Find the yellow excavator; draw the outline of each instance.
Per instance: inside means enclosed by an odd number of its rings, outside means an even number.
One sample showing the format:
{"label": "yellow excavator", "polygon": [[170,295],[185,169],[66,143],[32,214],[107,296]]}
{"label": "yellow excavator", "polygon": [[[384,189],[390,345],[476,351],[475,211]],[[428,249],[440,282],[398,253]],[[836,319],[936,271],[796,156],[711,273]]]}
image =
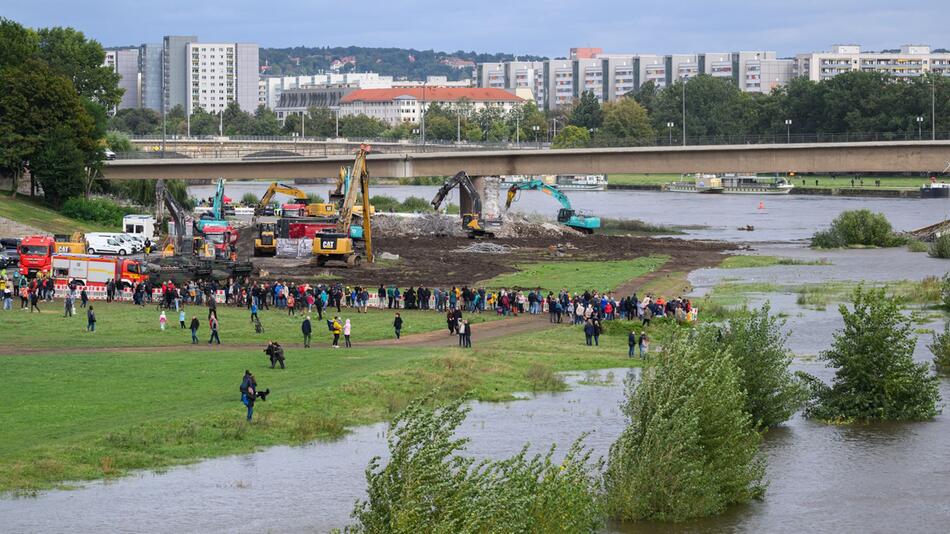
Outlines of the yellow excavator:
{"label": "yellow excavator", "polygon": [[277,248],[276,243],[276,225],[273,223],[259,223],[257,226],[258,232],[258,236],[255,240],[254,247],[254,255],[259,257],[262,256],[275,256]]}
{"label": "yellow excavator", "polygon": [[271,201],[273,197],[276,193],[281,193],[292,197],[296,203],[306,205],[306,216],[311,217],[333,217],[337,215],[337,208],[335,203],[311,203],[306,193],[296,187],[276,182],[273,182],[262,197],[255,209],[255,215],[266,215]]}
{"label": "yellow excavator", "polygon": [[[355,159],[353,166],[346,170],[342,177],[344,182],[349,180],[350,186],[345,191],[339,205],[339,214],[335,231],[318,233],[314,237],[312,250],[317,266],[323,266],[329,261],[343,261],[347,267],[354,267],[360,264],[361,258],[355,249],[351,231],[352,222],[357,195],[356,181],[359,181],[364,206],[369,206],[369,189],[368,182],[369,178],[366,162],[366,156],[370,149],[370,145],[361,145]],[[363,236],[367,261],[372,262],[373,258],[371,228],[371,217],[364,217],[363,222]]]}

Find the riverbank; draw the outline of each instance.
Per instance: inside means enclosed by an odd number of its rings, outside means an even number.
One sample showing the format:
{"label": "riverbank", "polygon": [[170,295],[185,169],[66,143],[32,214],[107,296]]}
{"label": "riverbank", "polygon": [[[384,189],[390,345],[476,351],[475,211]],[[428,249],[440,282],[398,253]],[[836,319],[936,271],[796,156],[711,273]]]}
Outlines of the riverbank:
{"label": "riverbank", "polygon": [[[860,188],[809,187],[796,185],[788,194],[797,195],[828,196],[859,197],[892,198],[912,198],[917,199],[921,198],[919,189],[875,188],[876,187]],[[619,191],[666,191],[665,185],[653,184],[618,184],[608,183],[607,189]]]}

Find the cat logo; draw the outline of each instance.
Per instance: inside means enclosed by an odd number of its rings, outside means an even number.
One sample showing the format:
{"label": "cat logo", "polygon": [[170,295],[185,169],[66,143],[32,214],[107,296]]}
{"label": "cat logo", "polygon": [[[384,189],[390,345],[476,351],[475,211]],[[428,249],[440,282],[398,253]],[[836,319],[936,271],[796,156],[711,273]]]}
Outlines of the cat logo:
{"label": "cat logo", "polygon": [[336,243],[338,241],[334,238],[325,238],[321,240],[321,250],[336,250]]}

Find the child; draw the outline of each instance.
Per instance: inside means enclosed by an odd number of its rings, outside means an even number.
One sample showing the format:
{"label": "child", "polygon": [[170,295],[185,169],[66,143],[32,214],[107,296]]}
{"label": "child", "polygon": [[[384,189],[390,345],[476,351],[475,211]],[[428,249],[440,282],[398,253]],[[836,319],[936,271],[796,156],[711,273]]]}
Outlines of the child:
{"label": "child", "polygon": [[165,311],[162,311],[160,315],[159,321],[161,330],[164,331],[166,327],[167,318],[166,317]]}
{"label": "child", "polygon": [[351,324],[350,319],[346,319],[343,328],[343,332],[345,343],[345,348],[351,348],[350,333],[351,335]]}
{"label": "child", "polygon": [[250,320],[253,324],[257,319],[258,321],[258,308],[256,302],[257,301],[253,301],[250,308],[251,313]]}
{"label": "child", "polygon": [[179,310],[179,315],[180,329],[185,329],[186,327],[185,321],[186,317],[184,309],[183,308]]}

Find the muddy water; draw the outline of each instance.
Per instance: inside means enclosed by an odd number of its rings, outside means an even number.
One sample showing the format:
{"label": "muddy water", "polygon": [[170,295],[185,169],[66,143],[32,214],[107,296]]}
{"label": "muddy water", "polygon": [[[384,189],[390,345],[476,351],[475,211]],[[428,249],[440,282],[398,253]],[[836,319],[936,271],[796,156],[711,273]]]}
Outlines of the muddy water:
{"label": "muddy water", "polygon": [[[950,202],[945,199],[892,199],[803,196],[709,195],[678,193],[622,191],[586,192],[567,192],[574,208],[588,211],[601,217],[637,219],[660,225],[695,227],[686,229],[686,237],[735,241],[766,242],[808,239],[817,229],[827,226],[841,211],[865,208],[884,213],[897,230],[907,230],[922,227],[950,217]],[[537,213],[553,219],[560,205],[546,195],[523,193],[511,209],[525,213]],[[438,188],[431,186],[379,186],[374,188],[372,195],[389,195],[401,200],[413,195],[431,200]],[[227,194],[237,200],[248,190],[259,196],[266,190],[267,184],[242,182],[227,185]],[[193,196],[206,197],[214,193],[210,186],[193,186],[189,190]],[[326,197],[328,184],[301,186],[304,191],[317,193]],[[458,191],[453,191],[445,203],[458,203]],[[754,226],[755,230],[751,232],[737,230],[748,225]],[[761,201],[765,209],[758,209]]]}

